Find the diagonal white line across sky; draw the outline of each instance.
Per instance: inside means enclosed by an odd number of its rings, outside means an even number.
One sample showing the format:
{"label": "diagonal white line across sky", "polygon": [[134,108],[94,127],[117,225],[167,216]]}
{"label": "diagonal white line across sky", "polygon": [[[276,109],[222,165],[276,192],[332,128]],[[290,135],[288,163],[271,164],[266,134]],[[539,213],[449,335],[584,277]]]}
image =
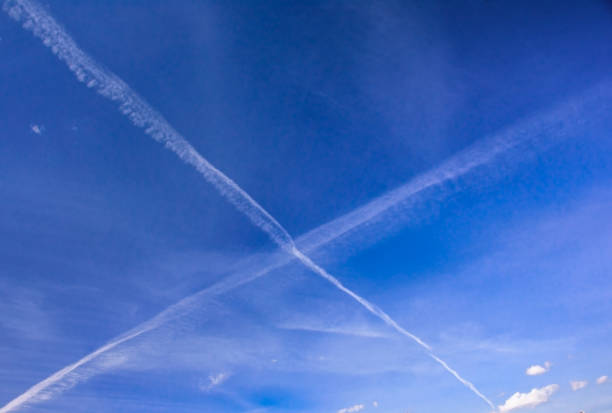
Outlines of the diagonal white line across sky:
{"label": "diagonal white line across sky", "polygon": [[[492,408],[495,406],[470,382],[463,378],[431,352],[431,348],[418,337],[402,327],[380,308],[346,287],[336,278],[314,262],[297,247],[293,239],[281,224],[238,185],[209,162],[155,110],[151,107],[122,80],[118,76],[103,68],[84,52],[53,18],[44,11],[37,3],[27,0],[6,0],[3,6],[4,10],[14,19],[23,23],[23,27],[30,30],[48,46],[59,59],[67,64],[80,81],[110,100],[118,102],[120,110],[137,126],[144,129],[147,134],[173,152],[182,160],[196,169],[225,198],[262,230],[283,250],[291,255],[316,274],[324,278],[341,291],[348,295],[370,312],[399,333],[413,340],[427,351],[429,355]],[[34,386],[2,408],[0,412],[10,411],[26,403],[50,385],[54,384],[94,356],[89,355],[70,366],[64,368]],[[111,343],[106,345],[107,349],[115,346]]]}
{"label": "diagonal white line across sky", "polygon": [[[491,162],[500,154],[526,141],[536,141],[544,133],[560,137],[568,133],[569,127],[579,123],[575,114],[584,108],[585,103],[593,103],[604,92],[608,92],[609,87],[602,87],[585,96],[512,128],[494,137],[469,148],[432,171],[416,178],[405,185],[378,198],[362,207],[307,234],[296,242],[274,217],[270,214],[233,181],[202,157],[193,146],[124,82],[114,74],[104,69],[78,47],[74,41],[51,16],[32,0],[5,0],[3,9],[14,19],[23,23],[24,28],[30,30],[48,46],[58,58],[66,63],[79,80],[105,97],[119,103],[120,110],[136,125],[157,141],[162,143],[186,163],[192,166],[231,203],[269,236],[288,256],[271,267],[277,267],[292,259],[296,259],[313,272],[327,280],[393,329],[419,344],[427,353],[434,360],[493,409],[494,404],[473,385],[432,352],[430,346],[400,325],[381,309],[345,286],[336,278],[314,262],[307,254],[310,250],[303,245],[311,244],[314,249],[379,216],[393,206],[400,204],[410,197],[432,187],[437,186],[466,174],[477,167]],[[267,273],[272,268],[267,268],[250,275],[236,274],[214,286],[188,297],[76,362],[62,369],[35,385],[0,409],[0,412],[8,412],[35,400],[48,388],[60,382],[76,369],[116,346],[158,326],[190,309],[204,295],[217,294]]]}

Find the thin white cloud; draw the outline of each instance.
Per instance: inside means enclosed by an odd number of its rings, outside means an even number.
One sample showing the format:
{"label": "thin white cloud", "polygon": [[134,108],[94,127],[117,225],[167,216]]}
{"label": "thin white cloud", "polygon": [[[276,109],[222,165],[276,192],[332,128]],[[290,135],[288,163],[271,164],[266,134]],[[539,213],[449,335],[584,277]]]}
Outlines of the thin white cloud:
{"label": "thin white cloud", "polygon": [[229,378],[231,374],[226,372],[221,372],[215,375],[210,375],[208,378],[208,382],[200,384],[200,389],[207,392],[220,385],[224,382]]}
{"label": "thin white cloud", "polygon": [[32,124],[30,127],[32,131],[33,132],[38,135],[41,135],[44,130],[44,126],[41,126],[36,124]]}
{"label": "thin white cloud", "polygon": [[570,381],[570,385],[573,391],[576,391],[585,388],[588,384],[588,382],[586,381]]}
{"label": "thin white cloud", "polygon": [[350,407],[344,408],[338,410],[337,413],[353,413],[358,412],[364,409],[366,407],[362,404],[358,404]]}
{"label": "thin white cloud", "polygon": [[608,380],[608,376],[606,375],[604,375],[597,378],[596,383],[599,384],[603,384],[607,382]]}
{"label": "thin white cloud", "polygon": [[55,322],[48,312],[45,311],[42,305],[43,299],[43,295],[38,291],[21,287],[13,283],[2,280],[0,283],[0,331],[5,334],[22,338],[41,340],[48,340],[56,336]]}
{"label": "thin white cloud", "polygon": [[375,401],[372,403],[373,407],[377,408],[379,405],[380,404],[376,401]]}
{"label": "thin white cloud", "polygon": [[322,325],[318,323],[305,321],[301,322],[286,322],[277,326],[282,329],[320,333],[346,335],[371,338],[382,338],[389,337],[388,333],[374,326],[354,324],[328,325]]}
{"label": "thin white cloud", "polygon": [[502,413],[524,408],[535,407],[548,401],[550,398],[560,387],[556,384],[552,384],[541,388],[534,388],[528,393],[515,392],[510,398],[508,398],[504,404],[499,406],[500,413]]}
{"label": "thin white cloud", "polygon": [[546,373],[550,370],[551,364],[551,363],[547,361],[542,365],[533,365],[526,369],[526,375],[533,376],[544,374]]}

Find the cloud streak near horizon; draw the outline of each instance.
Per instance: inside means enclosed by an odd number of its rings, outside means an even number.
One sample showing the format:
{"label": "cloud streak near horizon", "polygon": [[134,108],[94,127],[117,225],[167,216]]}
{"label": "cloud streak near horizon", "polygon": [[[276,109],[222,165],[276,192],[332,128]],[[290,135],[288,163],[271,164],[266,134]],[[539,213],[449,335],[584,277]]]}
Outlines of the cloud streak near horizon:
{"label": "cloud streak near horizon", "polygon": [[[141,128],[150,136],[177,154],[180,159],[194,167],[226,199],[250,219],[252,223],[260,228],[280,247],[317,274],[351,297],[370,312],[399,333],[411,339],[425,349],[432,358],[491,407],[494,408],[494,404],[473,385],[431,352],[431,347],[416,336],[403,328],[381,309],[346,287],[336,278],[314,262],[297,247],[293,239],[282,225],[232,180],[212,165],[156,111],[152,108],[116,75],[104,69],[76,45],[74,41],[53,18],[49,15],[36,3],[26,0],[6,0],[2,8],[15,20],[23,23],[24,28],[33,32],[76,75],[77,79],[112,101],[118,102],[120,111],[131,120],[134,125]],[[32,387],[0,409],[3,413],[16,409],[29,401],[43,390],[55,383],[80,366],[121,343],[141,334],[137,330],[109,343],[78,361],[64,368]]]}

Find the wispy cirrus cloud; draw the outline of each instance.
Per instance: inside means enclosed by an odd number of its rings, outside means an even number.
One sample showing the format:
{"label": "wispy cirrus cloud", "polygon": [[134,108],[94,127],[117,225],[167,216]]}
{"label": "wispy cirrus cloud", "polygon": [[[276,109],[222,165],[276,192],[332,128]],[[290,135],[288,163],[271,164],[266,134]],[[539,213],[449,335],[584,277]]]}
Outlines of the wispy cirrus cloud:
{"label": "wispy cirrus cloud", "polygon": [[36,339],[48,339],[56,336],[57,333],[54,327],[55,323],[44,307],[44,295],[36,290],[32,290],[10,283],[0,282],[0,330],[6,338],[13,336],[21,338]]}
{"label": "wispy cirrus cloud", "polygon": [[365,405],[363,404],[357,404],[352,406],[344,408],[338,410],[337,413],[355,413],[365,409]]}
{"label": "wispy cirrus cloud", "polygon": [[345,317],[336,316],[336,319],[325,319],[321,313],[315,316],[312,314],[307,316],[301,315],[285,319],[277,324],[278,328],[285,330],[310,332],[315,333],[343,335],[370,338],[388,338],[390,334],[378,325],[374,325],[371,321],[365,319],[357,314],[351,314]]}
{"label": "wispy cirrus cloud", "polygon": [[283,324],[278,326],[280,328],[290,330],[297,330],[330,334],[350,335],[362,337],[375,338],[380,338],[389,337],[386,333],[361,326],[322,326],[303,324]]}
{"label": "wispy cirrus cloud", "polygon": [[587,387],[588,383],[587,381],[583,380],[579,380],[575,381],[570,381],[570,385],[573,391],[576,391],[584,388]]}
{"label": "wispy cirrus cloud", "polygon": [[199,387],[202,391],[209,392],[226,381],[232,375],[227,372],[221,372],[214,375],[209,375],[207,382],[202,382]]}

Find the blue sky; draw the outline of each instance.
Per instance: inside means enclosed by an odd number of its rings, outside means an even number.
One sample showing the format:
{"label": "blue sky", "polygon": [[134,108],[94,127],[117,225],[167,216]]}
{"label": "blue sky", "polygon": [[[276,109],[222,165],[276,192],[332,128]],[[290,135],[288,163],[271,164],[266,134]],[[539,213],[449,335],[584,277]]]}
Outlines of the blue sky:
{"label": "blue sky", "polygon": [[[489,412],[488,400],[501,412],[515,411],[611,413],[612,335],[612,223],[611,54],[612,10],[609,3],[460,1],[444,2],[287,2],[127,1],[89,2],[8,0],[0,17],[0,130],[0,411],[36,412],[203,412]],[[166,121],[156,130],[173,131],[263,208],[196,171],[188,158],[157,143],[133,118],[144,114],[148,123]],[[432,353],[389,324],[395,323],[431,346]],[[102,87],[121,85],[113,102]],[[62,29],[49,31],[48,18],[54,19]],[[86,72],[84,84],[77,79],[79,67]],[[116,109],[128,100],[127,115]]]}

